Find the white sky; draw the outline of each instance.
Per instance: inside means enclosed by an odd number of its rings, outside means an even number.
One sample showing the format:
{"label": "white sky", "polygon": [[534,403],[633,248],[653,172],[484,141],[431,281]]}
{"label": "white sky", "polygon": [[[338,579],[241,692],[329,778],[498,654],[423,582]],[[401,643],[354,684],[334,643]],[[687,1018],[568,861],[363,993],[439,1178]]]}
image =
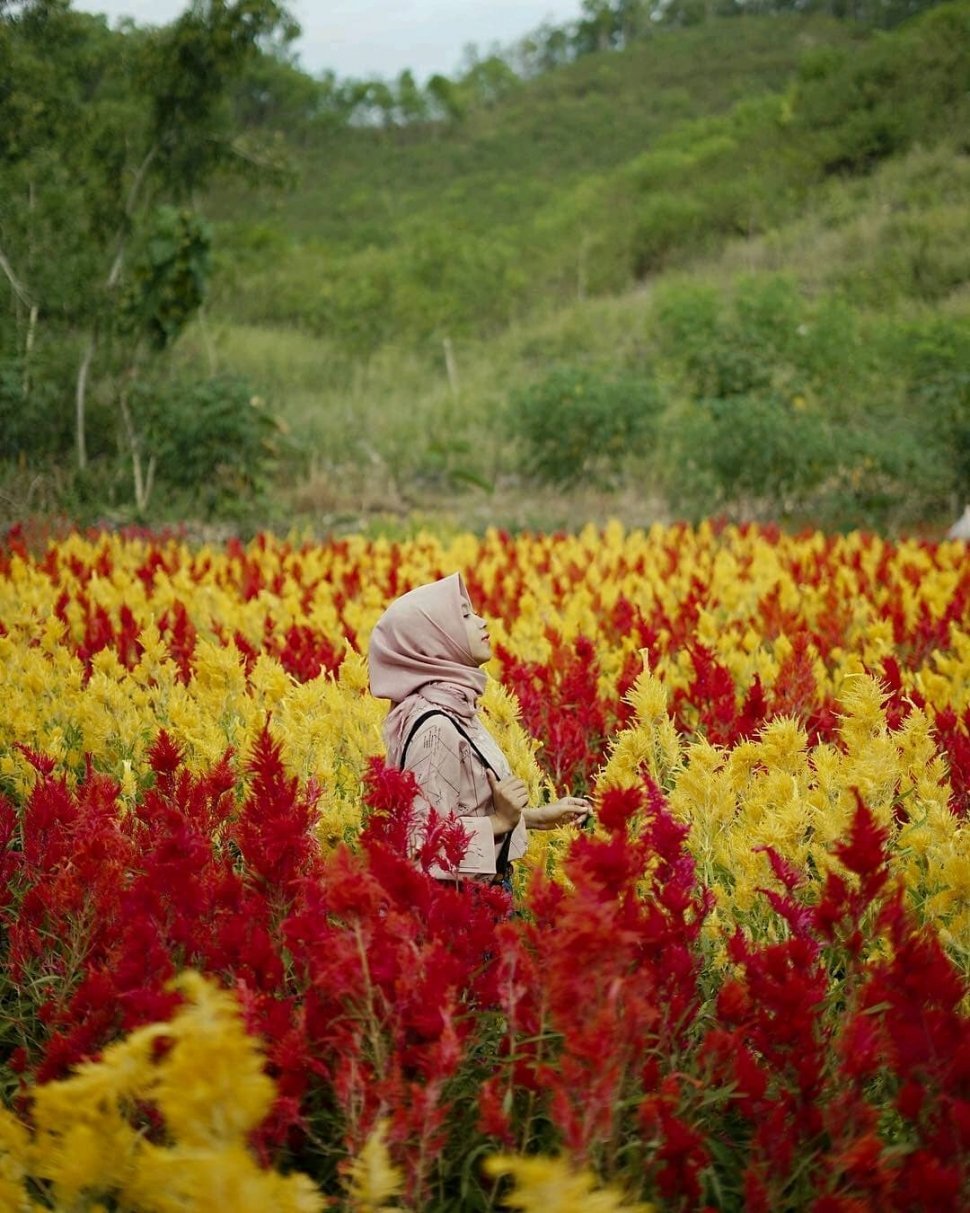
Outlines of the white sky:
{"label": "white sky", "polygon": [[[302,68],[313,75],[331,67],[339,77],[395,76],[405,68],[411,68],[420,82],[436,72],[452,75],[461,63],[464,46],[473,42],[485,51],[495,42],[505,46],[538,27],[546,19],[560,26],[579,17],[581,0],[329,0],[291,0],[288,6],[304,30],[296,46]],[[185,0],[75,0],[74,9],[106,15],[112,27],[120,17],[130,17],[140,25],[167,24],[186,7]]]}

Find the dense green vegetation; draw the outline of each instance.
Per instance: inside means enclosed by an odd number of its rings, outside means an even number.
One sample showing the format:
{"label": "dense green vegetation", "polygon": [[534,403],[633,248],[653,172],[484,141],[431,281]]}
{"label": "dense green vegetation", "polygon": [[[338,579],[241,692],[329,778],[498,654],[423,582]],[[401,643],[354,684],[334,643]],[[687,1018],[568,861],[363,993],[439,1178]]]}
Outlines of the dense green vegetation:
{"label": "dense green vegetation", "polygon": [[[777,142],[772,125],[799,60],[814,47],[853,48],[854,27],[822,18],[764,19],[714,22],[633,44],[623,52],[592,54],[520,86],[495,105],[475,111],[463,122],[426,130],[344,127],[301,149],[298,188],[251,203],[222,195],[216,213],[227,221],[225,311],[243,323],[292,323],[366,355],[389,339],[419,341],[455,335],[487,336],[560,299],[621,290],[686,247],[694,253],[726,233],[744,232],[779,208],[758,182],[739,172],[737,140],[758,136],[741,158],[773,156]],[[731,191],[720,189],[727,159]]]}
{"label": "dense green vegetation", "polygon": [[[463,75],[409,93],[400,79],[375,110],[373,85],[309,80],[277,54],[237,52],[208,100],[209,144],[227,149],[185,188],[187,154],[158,169],[151,208],[110,220],[84,268],[73,269],[63,231],[50,251],[78,284],[102,277],[97,310],[83,291],[36,313],[57,216],[25,222],[0,198],[0,250],[17,249],[21,268],[0,333],[0,413],[7,451],[6,497],[18,509],[40,506],[173,516],[180,511],[319,525],[446,507],[464,521],[521,524],[576,521],[575,509],[621,510],[629,516],[728,514],[895,528],[944,518],[970,491],[970,9],[965,0],[900,20],[902,11],[880,10],[891,31],[819,13],[688,19],[681,8],[664,24],[618,26],[623,6],[598,6],[612,33],[592,39],[593,4],[568,31],[538,30],[530,52],[469,62]],[[78,364],[90,340],[81,321],[98,313],[87,473],[70,471]],[[144,56],[187,33],[119,34],[53,5],[119,64],[115,44]],[[23,157],[1,148],[0,183],[31,194]],[[108,265],[127,222],[124,289],[104,291]],[[24,28],[3,17],[1,49],[16,50]],[[285,30],[284,13],[266,10],[263,35]],[[232,162],[248,166],[245,182],[218,171]],[[79,72],[76,44],[59,65]],[[120,93],[139,77],[115,75]],[[193,131],[184,103],[178,130]]]}
{"label": "dense green vegetation", "polygon": [[[176,411],[159,408],[167,356],[207,296],[212,234],[195,201],[217,174],[247,161],[232,114],[231,91],[270,37],[292,33],[288,15],[274,0],[191,6],[171,27],[109,33],[104,20],[73,12],[64,0],[0,2],[0,266],[8,289],[0,322],[0,425],[6,458],[31,476],[38,459],[56,468],[70,458],[75,468],[68,485],[77,500],[98,504],[117,489],[116,475],[122,467],[137,510],[149,505],[156,470],[174,487],[179,460],[165,455],[185,445]],[[238,407],[226,409],[216,380],[207,392],[217,414],[233,417],[232,438],[242,438],[247,427]],[[247,446],[236,441],[222,463],[244,456]],[[251,480],[258,469],[244,468],[243,479]]]}

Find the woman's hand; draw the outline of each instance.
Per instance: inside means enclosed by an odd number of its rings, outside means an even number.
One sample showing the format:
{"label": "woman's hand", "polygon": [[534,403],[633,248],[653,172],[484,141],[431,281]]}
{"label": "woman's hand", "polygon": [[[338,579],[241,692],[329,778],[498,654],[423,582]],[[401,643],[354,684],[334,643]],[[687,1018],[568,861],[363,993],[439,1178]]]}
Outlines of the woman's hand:
{"label": "woman's hand", "polygon": [[548,830],[565,825],[584,825],[591,812],[591,804],[587,798],[577,797],[565,797],[547,805],[526,809],[525,814],[527,829]]}
{"label": "woman's hand", "polygon": [[523,780],[511,775],[499,780],[490,769],[487,775],[492,792],[494,811],[490,818],[494,836],[498,837],[514,830],[528,803],[528,790]]}

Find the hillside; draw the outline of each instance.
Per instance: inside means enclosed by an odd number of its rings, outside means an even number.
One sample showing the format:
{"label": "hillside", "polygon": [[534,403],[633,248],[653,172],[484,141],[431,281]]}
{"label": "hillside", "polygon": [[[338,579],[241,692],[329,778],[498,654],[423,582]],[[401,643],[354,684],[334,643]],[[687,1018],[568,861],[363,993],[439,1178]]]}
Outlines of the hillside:
{"label": "hillside", "polygon": [[[618,514],[629,521],[719,515],[841,527],[940,528],[970,496],[970,1],[938,4],[887,30],[803,13],[709,19],[691,27],[662,27],[615,50],[584,53],[522,78],[496,60],[502,87],[436,120],[403,120],[401,108],[320,111],[320,84],[260,50],[239,6],[192,10],[170,27],[124,33],[61,5],[0,14],[0,57],[14,86],[0,97],[0,244],[9,306],[0,316],[0,513],[11,520],[31,511],[143,521],[220,517],[236,527],[411,528],[427,517],[476,526],[573,526]],[[194,70],[195,55],[222,55],[239,93]],[[284,152],[290,169],[284,185],[263,172]],[[276,22],[277,6],[260,1],[261,20]]]}
{"label": "hillside", "polygon": [[492,332],[539,304],[581,291],[622,290],[636,273],[630,248],[631,198],[627,174],[636,174],[642,155],[684,130],[785,89],[802,57],[814,49],[851,48],[864,34],[832,19],[778,16],[714,22],[681,31],[666,30],[621,52],[592,54],[521,85],[491,109],[473,113],[465,123],[402,130],[342,129],[294,153],[297,180],[289,191],[219,197],[215,214],[224,221],[220,312],[245,323],[289,322],[367,353],[385,340]]}
{"label": "hillside", "polygon": [[843,25],[782,17],[719,22],[662,36],[614,55],[594,55],[531,84],[462,131],[348,132],[304,153],[299,184],[287,194],[247,198],[223,222],[224,262],[207,338],[187,341],[184,358],[244,372],[265,391],[287,421],[299,470],[281,503],[281,520],[304,519],[314,527],[441,512],[473,525],[565,525],[618,512],[635,521],[714,512],[894,529],[944,519],[970,490],[970,165],[966,133],[970,8],[944,5],[892,33],[865,36]]}

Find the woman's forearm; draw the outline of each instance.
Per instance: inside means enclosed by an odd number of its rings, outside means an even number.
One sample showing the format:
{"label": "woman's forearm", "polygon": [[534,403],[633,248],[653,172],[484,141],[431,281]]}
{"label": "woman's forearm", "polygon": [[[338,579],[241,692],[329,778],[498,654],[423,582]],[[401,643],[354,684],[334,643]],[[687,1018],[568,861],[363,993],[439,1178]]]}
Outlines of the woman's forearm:
{"label": "woman's forearm", "polygon": [[575,797],[566,797],[550,804],[537,807],[528,807],[523,810],[522,815],[528,829],[537,830],[546,830],[569,824],[582,825],[589,816],[591,806],[587,798]]}

